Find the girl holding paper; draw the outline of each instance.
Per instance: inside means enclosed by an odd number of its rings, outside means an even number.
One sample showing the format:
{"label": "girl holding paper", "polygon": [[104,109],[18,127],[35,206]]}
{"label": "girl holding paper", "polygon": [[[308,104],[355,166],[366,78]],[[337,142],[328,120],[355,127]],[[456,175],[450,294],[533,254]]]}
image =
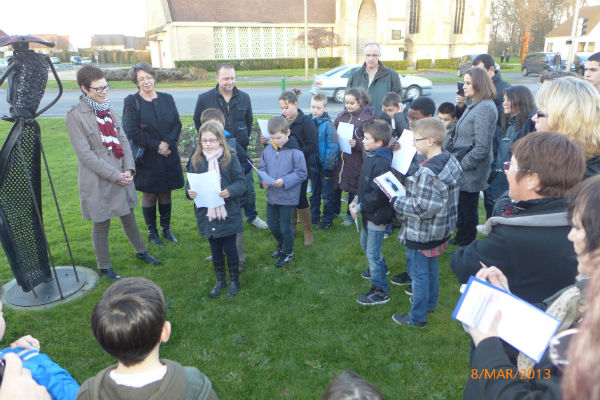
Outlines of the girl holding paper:
{"label": "girl holding paper", "polygon": [[[198,146],[187,165],[188,173],[201,174],[211,172],[215,172],[220,182],[218,195],[224,200],[224,204],[216,207],[199,207],[195,205],[195,214],[200,235],[209,241],[216,278],[216,284],[210,293],[210,297],[217,297],[226,285],[225,260],[226,256],[230,283],[227,294],[230,298],[236,296],[240,286],[239,277],[239,258],[236,246],[236,234],[244,229],[239,202],[239,198],[246,193],[245,177],[237,158],[231,156],[223,131],[222,125],[217,122],[210,121],[203,124],[199,129],[199,137]],[[198,193],[191,188],[189,182],[186,185],[186,193],[189,199],[195,199]],[[202,188],[203,191],[211,188]]]}

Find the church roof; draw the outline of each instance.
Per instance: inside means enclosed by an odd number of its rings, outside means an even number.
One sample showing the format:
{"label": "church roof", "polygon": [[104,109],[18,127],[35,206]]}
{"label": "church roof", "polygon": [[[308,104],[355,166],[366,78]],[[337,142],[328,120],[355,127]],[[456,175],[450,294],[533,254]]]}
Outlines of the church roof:
{"label": "church roof", "polygon": [[[285,2],[277,0],[167,0],[173,22],[206,22],[225,23],[229,22],[236,23],[246,22],[263,23],[304,23],[304,2],[300,0],[293,0]],[[335,0],[308,0],[308,23],[335,24]]]}
{"label": "church roof", "polygon": [[[584,7],[580,8],[579,14],[579,18],[589,18],[587,23],[588,27],[587,31],[588,35],[600,22],[600,6],[592,6],[590,7]],[[570,16],[566,21],[559,25],[553,30],[546,35],[547,38],[554,37],[570,37],[571,33],[572,26],[573,20],[573,16]]]}

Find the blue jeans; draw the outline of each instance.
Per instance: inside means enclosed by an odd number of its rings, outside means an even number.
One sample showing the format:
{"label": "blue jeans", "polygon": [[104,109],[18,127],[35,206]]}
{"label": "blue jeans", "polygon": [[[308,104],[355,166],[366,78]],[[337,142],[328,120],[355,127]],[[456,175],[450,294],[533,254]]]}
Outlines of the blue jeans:
{"label": "blue jeans", "polygon": [[334,209],[334,203],[333,178],[325,179],[323,172],[313,169],[310,175],[312,190],[312,194],[310,198],[310,202],[311,218],[313,223],[319,223],[321,220],[321,197],[323,200],[323,213],[322,222],[330,225],[337,214]]}
{"label": "blue jeans", "polygon": [[251,222],[257,217],[256,202],[256,194],[254,184],[254,178],[253,180],[254,171],[250,170],[246,175],[245,173],[247,190],[246,195],[246,203],[243,207],[247,222]]}
{"label": "blue jeans", "polygon": [[273,205],[267,203],[266,209],[267,223],[271,232],[277,241],[277,247],[282,250],[285,254],[289,254],[293,253],[294,245],[294,234],[292,228],[292,215],[296,207],[295,206]]}
{"label": "blue jeans", "polygon": [[417,322],[426,322],[426,313],[434,311],[438,300],[439,290],[438,257],[426,257],[418,250],[405,248],[407,264],[407,269],[412,280],[412,303],[409,315],[412,321]]}
{"label": "blue jeans", "polygon": [[388,293],[389,285],[386,276],[386,262],[383,256],[382,250],[384,237],[385,232],[370,230],[363,225],[361,230],[360,243],[369,263],[370,276],[372,285]]}

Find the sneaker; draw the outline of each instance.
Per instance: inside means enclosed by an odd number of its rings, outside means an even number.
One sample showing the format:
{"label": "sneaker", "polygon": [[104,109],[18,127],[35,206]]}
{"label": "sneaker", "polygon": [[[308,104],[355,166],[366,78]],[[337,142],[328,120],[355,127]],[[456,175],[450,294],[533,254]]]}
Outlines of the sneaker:
{"label": "sneaker", "polygon": [[284,254],[282,253],[279,258],[275,263],[275,266],[278,268],[282,267],[284,265],[288,264],[293,258],[293,253],[288,254]]}
{"label": "sneaker", "polygon": [[370,291],[366,294],[358,297],[357,301],[362,305],[370,306],[375,305],[383,304],[387,303],[390,299],[389,295],[385,292],[383,290],[379,289],[374,286],[372,286]]}
{"label": "sneaker", "polygon": [[332,224],[330,223],[321,222],[318,227],[319,230],[327,230],[331,228]]}
{"label": "sneaker", "polygon": [[393,284],[402,286],[409,285],[413,282],[412,281],[408,273],[407,272],[403,272],[391,278],[390,282]]}
{"label": "sneaker", "polygon": [[116,273],[112,268],[107,268],[109,269],[101,269],[99,270],[99,274],[101,277],[105,277],[109,280],[111,281],[115,281],[121,278],[121,276],[117,274]]}
{"label": "sneaker", "polygon": [[207,256],[205,259],[206,262],[212,262],[212,254],[211,256]]}
{"label": "sneaker", "polygon": [[353,224],[353,220],[349,218],[347,218],[342,221],[341,225],[347,227],[352,225]]}
{"label": "sneaker", "polygon": [[272,258],[279,258],[282,254],[282,249],[279,248],[275,250],[271,255]]}
{"label": "sneaker", "polygon": [[[361,277],[365,279],[369,280],[371,279],[370,274],[370,270],[368,269],[361,273]],[[389,269],[386,266],[386,275],[387,277],[390,273]]]}
{"label": "sneaker", "polygon": [[255,226],[256,228],[261,229],[267,229],[268,227],[267,223],[257,216],[254,220],[252,220],[251,224]]}
{"label": "sneaker", "polygon": [[408,285],[405,289],[405,294],[406,294],[410,296],[412,296],[413,292],[412,289],[412,285]]}
{"label": "sneaker", "polygon": [[388,233],[384,233],[384,237],[383,235],[384,240],[389,238],[389,234]]}
{"label": "sneaker", "polygon": [[392,317],[393,321],[401,325],[412,326],[422,328],[426,326],[426,322],[422,322],[412,321],[408,314],[394,314]]}

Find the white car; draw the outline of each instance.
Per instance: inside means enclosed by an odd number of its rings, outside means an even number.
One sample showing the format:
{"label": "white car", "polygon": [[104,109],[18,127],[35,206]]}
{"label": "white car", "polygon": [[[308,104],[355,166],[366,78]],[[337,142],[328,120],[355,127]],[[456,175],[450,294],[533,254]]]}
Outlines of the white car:
{"label": "white car", "polygon": [[[315,75],[311,90],[312,94],[320,93],[323,94],[339,103],[343,103],[347,82],[349,77],[355,69],[361,67],[361,64],[355,64],[342,66],[335,68],[322,74]],[[410,98],[414,99],[422,95],[427,96],[432,94],[432,82],[428,79],[416,76],[406,75],[400,75],[402,87],[402,97],[405,99]]]}
{"label": "white car", "polygon": [[58,57],[50,57],[51,62],[54,64],[60,64],[61,62],[60,58]]}
{"label": "white car", "polygon": [[85,65],[88,64],[92,64],[91,58],[89,57],[83,57],[81,60],[81,64]]}

